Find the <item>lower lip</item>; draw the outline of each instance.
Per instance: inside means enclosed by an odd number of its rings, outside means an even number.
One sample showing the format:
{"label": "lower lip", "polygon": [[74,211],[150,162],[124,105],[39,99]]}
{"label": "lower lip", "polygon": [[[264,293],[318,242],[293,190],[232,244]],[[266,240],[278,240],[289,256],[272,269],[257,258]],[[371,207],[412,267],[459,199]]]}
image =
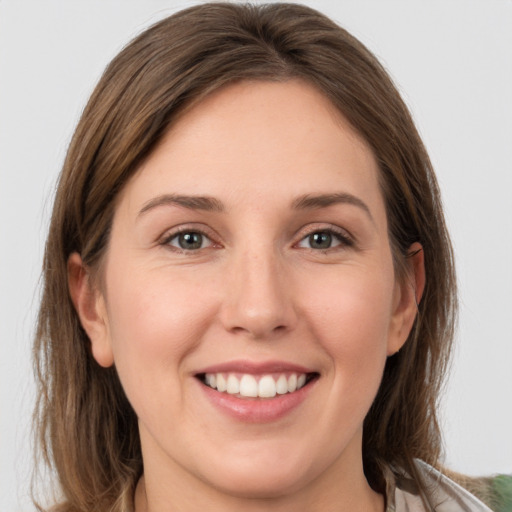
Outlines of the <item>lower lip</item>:
{"label": "lower lip", "polygon": [[208,399],[218,408],[223,412],[239,421],[249,423],[269,423],[280,419],[289,414],[295,409],[300,406],[316,383],[317,379],[314,379],[299,390],[292,393],[288,393],[283,395],[277,395],[273,398],[241,398],[237,396],[215,390],[200,382],[198,382]]}

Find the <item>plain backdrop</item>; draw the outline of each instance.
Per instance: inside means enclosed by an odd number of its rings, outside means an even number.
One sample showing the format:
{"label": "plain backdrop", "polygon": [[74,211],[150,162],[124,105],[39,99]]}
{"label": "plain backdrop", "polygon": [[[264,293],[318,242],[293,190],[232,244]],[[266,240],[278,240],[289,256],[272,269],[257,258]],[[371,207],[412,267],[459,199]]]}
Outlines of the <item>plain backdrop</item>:
{"label": "plain backdrop", "polygon": [[[308,4],[328,14],[362,40],[380,58],[393,77],[411,109],[437,170],[456,254],[460,287],[461,310],[456,353],[443,404],[443,421],[447,465],[472,475],[512,471],[512,194],[512,0],[318,0]],[[31,344],[38,301],[38,282],[43,248],[55,182],[76,121],[104,67],[128,40],[155,21],[194,2],[154,0],[32,0],[0,0],[0,511],[11,512],[32,510],[28,496],[31,467],[30,418],[34,394],[31,365]]]}

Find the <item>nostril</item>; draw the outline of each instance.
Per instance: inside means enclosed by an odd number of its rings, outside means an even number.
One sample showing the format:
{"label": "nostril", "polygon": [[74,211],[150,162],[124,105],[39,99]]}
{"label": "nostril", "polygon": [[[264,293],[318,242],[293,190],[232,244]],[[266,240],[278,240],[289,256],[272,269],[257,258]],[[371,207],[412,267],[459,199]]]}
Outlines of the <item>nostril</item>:
{"label": "nostril", "polygon": [[268,326],[260,325],[252,325],[242,326],[235,326],[229,329],[230,333],[243,335],[244,334],[249,337],[255,339],[259,340],[268,338],[272,338],[278,335],[284,334],[288,330],[287,326],[282,324],[274,327],[265,328]]}

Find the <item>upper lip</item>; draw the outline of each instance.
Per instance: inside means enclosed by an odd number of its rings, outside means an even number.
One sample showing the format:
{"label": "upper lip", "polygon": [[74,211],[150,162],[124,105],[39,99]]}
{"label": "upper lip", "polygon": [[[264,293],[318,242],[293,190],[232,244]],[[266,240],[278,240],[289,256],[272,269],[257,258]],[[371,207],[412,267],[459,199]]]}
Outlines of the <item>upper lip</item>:
{"label": "upper lip", "polygon": [[195,373],[197,374],[216,373],[235,373],[260,374],[286,372],[305,373],[305,374],[315,372],[315,370],[304,366],[289,362],[276,360],[274,361],[265,361],[259,362],[243,360],[236,360],[232,361],[226,362],[216,364],[203,368]]}

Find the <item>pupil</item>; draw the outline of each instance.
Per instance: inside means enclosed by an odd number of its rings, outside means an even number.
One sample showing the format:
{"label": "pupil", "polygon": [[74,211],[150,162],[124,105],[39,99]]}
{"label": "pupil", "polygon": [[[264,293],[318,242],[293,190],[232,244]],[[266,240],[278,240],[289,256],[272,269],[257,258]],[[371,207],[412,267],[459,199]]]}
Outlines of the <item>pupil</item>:
{"label": "pupil", "polygon": [[192,249],[197,249],[201,248],[202,242],[202,236],[200,233],[188,232],[189,233],[184,233],[179,236],[179,244],[181,248],[189,250]]}
{"label": "pupil", "polygon": [[315,248],[324,249],[330,248],[332,240],[331,234],[326,232],[318,232],[312,234],[309,238],[311,247]]}

